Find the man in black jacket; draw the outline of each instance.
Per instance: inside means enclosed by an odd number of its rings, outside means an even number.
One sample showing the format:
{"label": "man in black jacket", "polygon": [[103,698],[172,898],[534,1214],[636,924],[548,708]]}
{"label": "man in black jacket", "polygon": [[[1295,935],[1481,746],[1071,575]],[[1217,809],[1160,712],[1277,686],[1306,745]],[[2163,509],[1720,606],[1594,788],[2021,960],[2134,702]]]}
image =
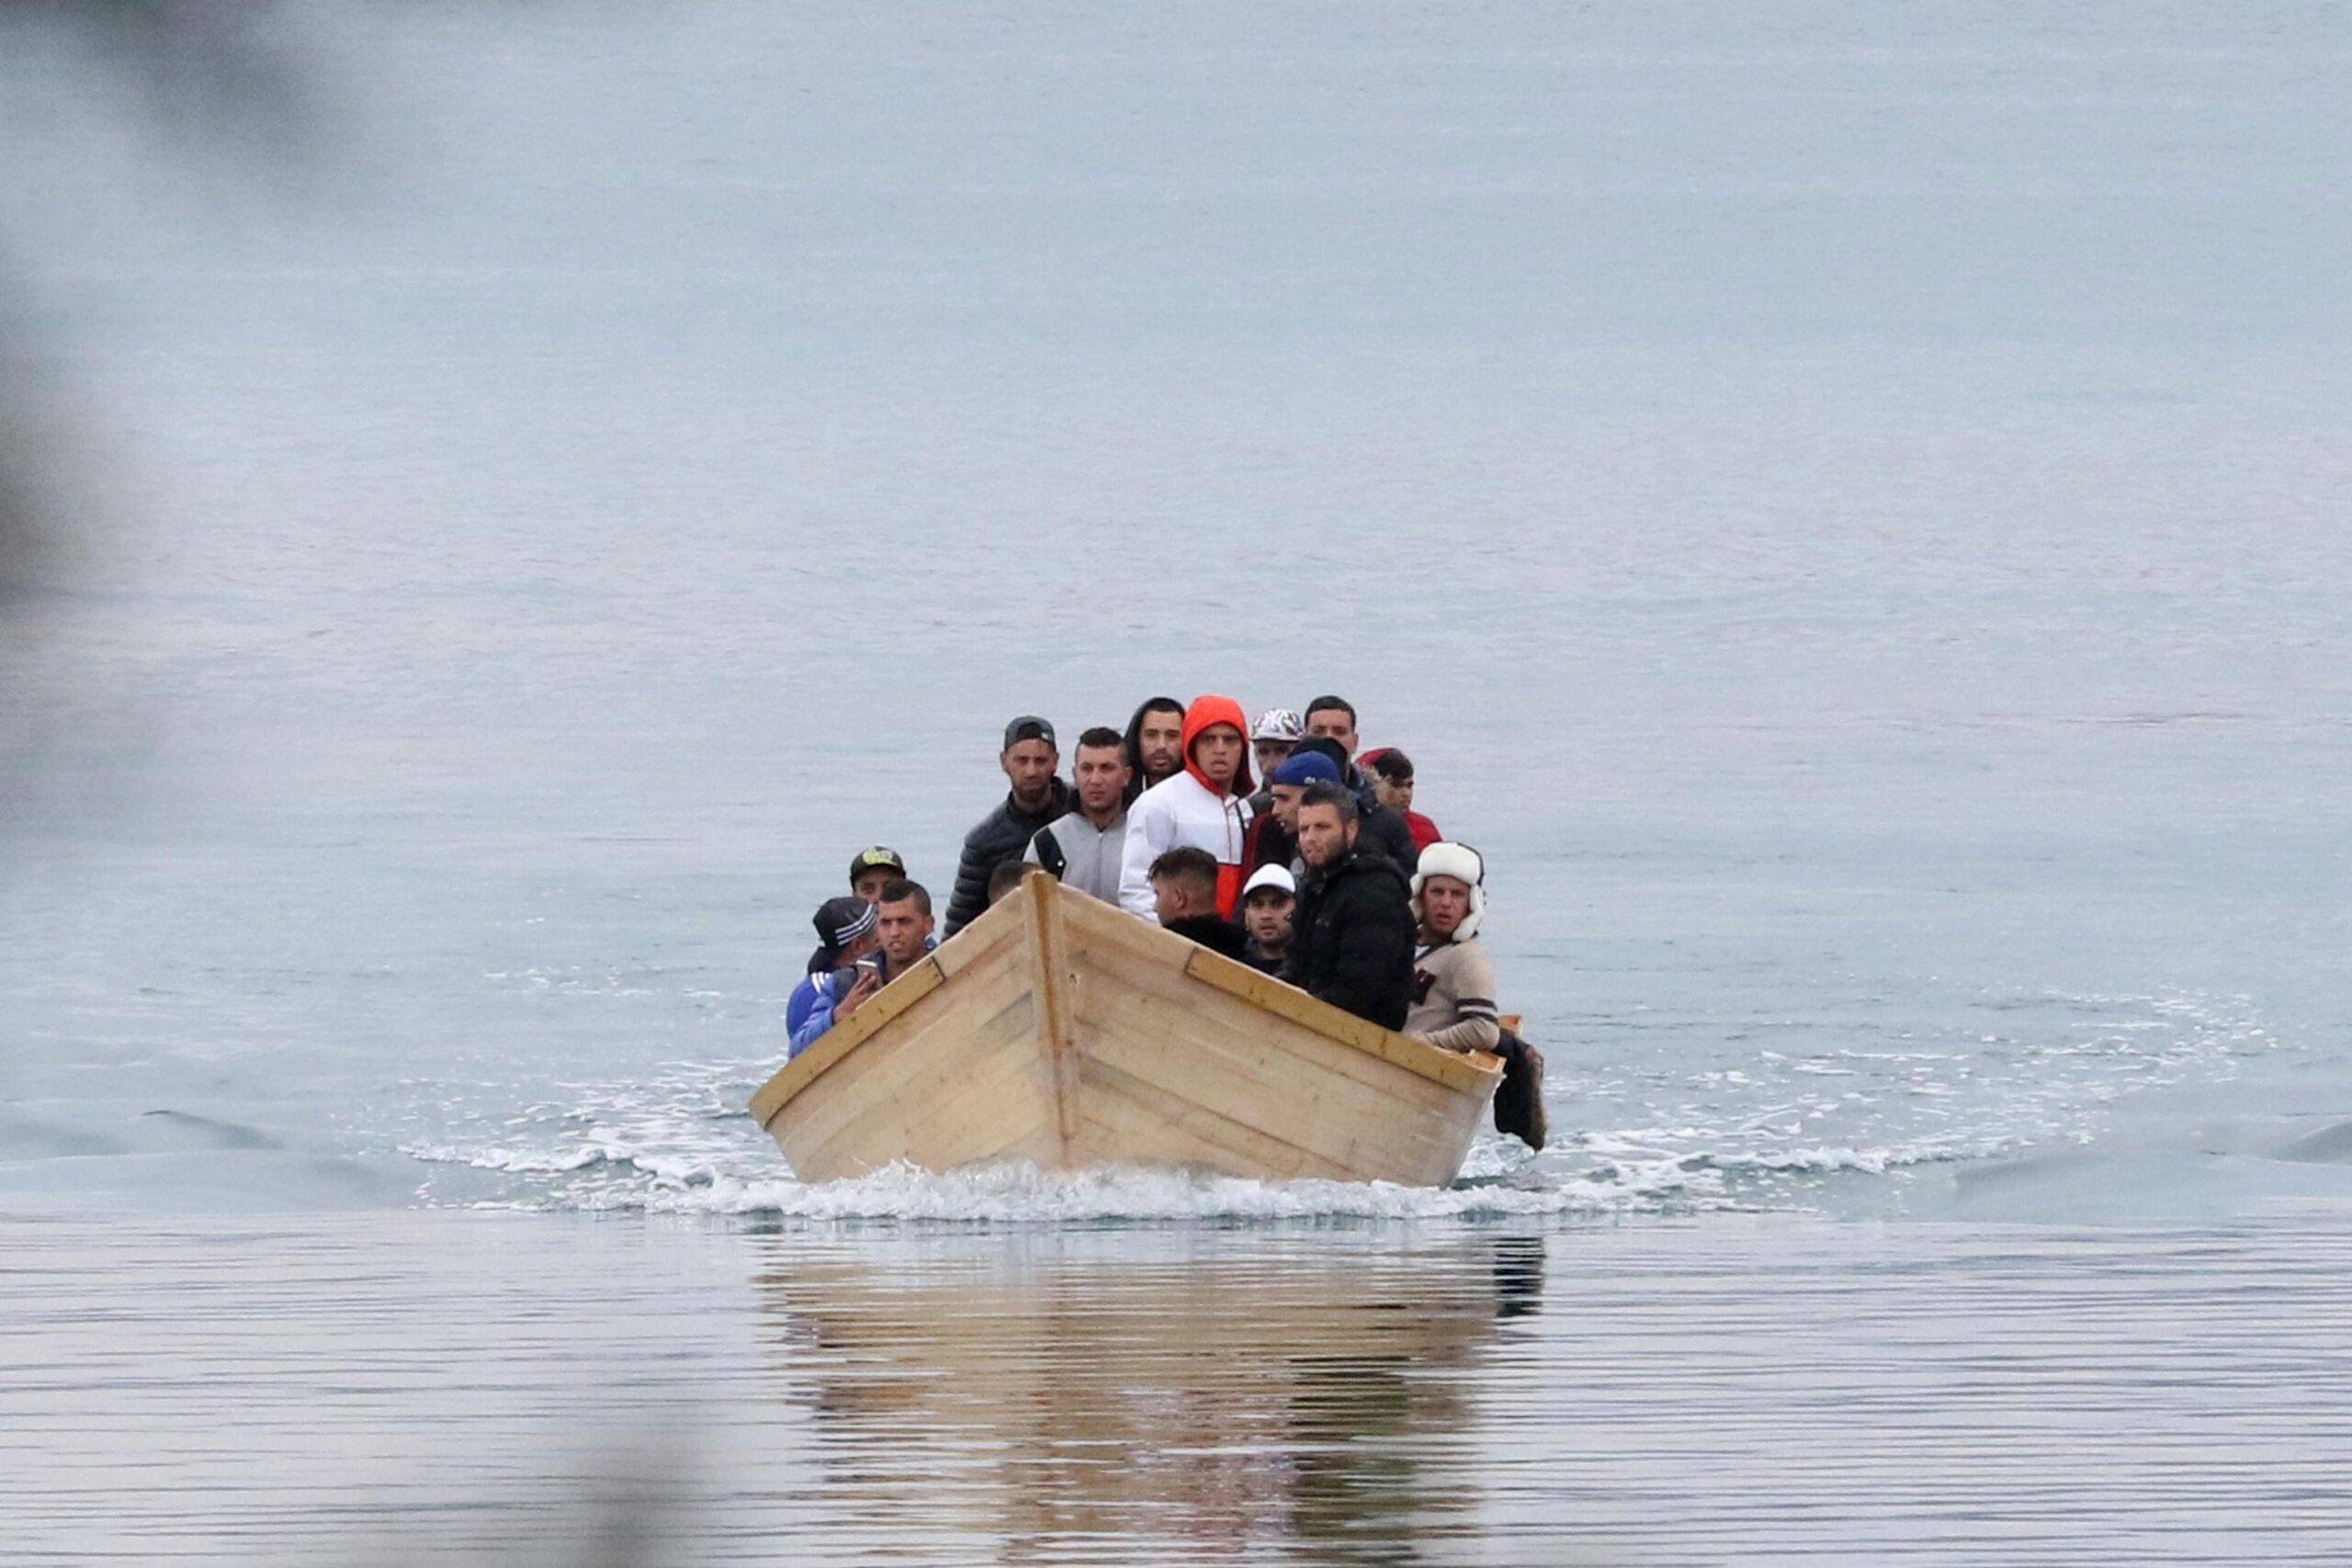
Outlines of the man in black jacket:
{"label": "man in black jacket", "polygon": [[989,878],[1001,863],[1020,859],[1035,832],[1071,809],[1069,788],[1057,777],[1058,753],[1053,727],[1042,717],[1023,715],[1007,725],[1000,762],[1012,788],[1007,799],[971,829],[965,840],[942,939],[951,939],[987,908]]}
{"label": "man in black jacket", "polygon": [[1392,1031],[1402,1029],[1412,1001],[1416,932],[1408,879],[1395,861],[1359,842],[1359,812],[1353,794],[1337,784],[1318,783],[1307,788],[1298,809],[1297,841],[1308,871],[1299,891],[1290,956],[1281,977],[1329,1003]]}
{"label": "man in black jacket", "polygon": [[1154,893],[1156,917],[1162,928],[1235,961],[1243,961],[1244,935],[1239,927],[1222,919],[1217,912],[1218,861],[1208,852],[1193,846],[1176,846],[1158,856],[1148,871]]}

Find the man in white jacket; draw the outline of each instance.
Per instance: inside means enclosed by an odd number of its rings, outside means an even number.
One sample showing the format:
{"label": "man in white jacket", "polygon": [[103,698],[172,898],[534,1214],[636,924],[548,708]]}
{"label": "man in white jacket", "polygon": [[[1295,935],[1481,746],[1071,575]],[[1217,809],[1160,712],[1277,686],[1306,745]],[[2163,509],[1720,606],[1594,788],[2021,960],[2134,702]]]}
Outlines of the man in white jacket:
{"label": "man in white jacket", "polygon": [[1170,849],[1186,845],[1208,852],[1218,863],[1217,908],[1221,918],[1233,919],[1245,873],[1243,849],[1250,814],[1246,719],[1240,705],[1229,696],[1204,695],[1187,709],[1182,734],[1183,770],[1145,791],[1129,808],[1118,900],[1127,911],[1148,920],[1157,919],[1149,866]]}

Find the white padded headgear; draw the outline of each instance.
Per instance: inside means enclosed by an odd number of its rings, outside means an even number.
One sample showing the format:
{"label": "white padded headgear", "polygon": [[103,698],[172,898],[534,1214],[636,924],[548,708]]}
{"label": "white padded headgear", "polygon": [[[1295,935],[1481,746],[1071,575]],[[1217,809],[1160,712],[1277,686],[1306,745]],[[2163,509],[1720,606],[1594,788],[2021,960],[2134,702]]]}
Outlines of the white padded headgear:
{"label": "white padded headgear", "polygon": [[1421,894],[1426,881],[1431,875],[1448,876],[1463,882],[1470,887],[1469,911],[1453,934],[1451,941],[1466,941],[1476,933],[1486,909],[1483,859],[1476,850],[1463,843],[1441,840],[1421,851],[1411,883],[1412,908],[1417,922],[1424,918]]}

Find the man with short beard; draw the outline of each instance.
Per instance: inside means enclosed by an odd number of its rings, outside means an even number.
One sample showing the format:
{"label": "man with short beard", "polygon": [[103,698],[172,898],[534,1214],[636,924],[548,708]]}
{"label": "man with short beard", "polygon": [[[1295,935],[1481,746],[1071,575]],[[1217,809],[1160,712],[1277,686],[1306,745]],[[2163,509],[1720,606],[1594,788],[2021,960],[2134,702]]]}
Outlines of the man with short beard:
{"label": "man with short beard", "polygon": [[1296,885],[1291,870],[1282,865],[1265,863],[1253,872],[1244,886],[1242,924],[1247,934],[1242,961],[1268,975],[1279,975],[1291,948]]}
{"label": "man with short beard", "polygon": [[1277,865],[1295,872],[1298,848],[1295,834],[1296,809],[1306,789],[1317,782],[1338,782],[1339,772],[1328,757],[1308,751],[1285,759],[1275,770],[1264,793],[1266,807],[1251,819],[1245,842],[1244,864],[1250,869]]}
{"label": "man with short beard", "polygon": [[1163,696],[1148,699],[1136,711],[1125,734],[1125,743],[1132,773],[1125,794],[1130,806],[1145,790],[1180,773],[1184,768],[1182,732],[1186,705],[1171,698]]}
{"label": "man with short beard", "polygon": [[965,840],[944,932],[949,940],[987,908],[989,879],[1000,864],[1020,859],[1035,832],[1069,810],[1070,795],[1068,786],[1056,775],[1059,756],[1053,726],[1041,717],[1023,715],[1007,725],[999,762],[1012,787],[1006,800],[971,829]]}
{"label": "man with short beard", "polygon": [[1292,952],[1281,977],[1320,999],[1389,1030],[1400,1030],[1407,1020],[1413,997],[1416,925],[1406,873],[1389,858],[1358,843],[1358,807],[1353,795],[1337,783],[1320,782],[1307,788],[1297,812],[1298,848],[1307,869],[1295,913]]}
{"label": "man with short beard", "polygon": [[1121,736],[1106,727],[1088,728],[1079,739],[1073,770],[1076,807],[1035,832],[1024,854],[1025,862],[1041,866],[1067,886],[1106,902],[1117,903],[1127,819],[1126,790],[1131,775]]}

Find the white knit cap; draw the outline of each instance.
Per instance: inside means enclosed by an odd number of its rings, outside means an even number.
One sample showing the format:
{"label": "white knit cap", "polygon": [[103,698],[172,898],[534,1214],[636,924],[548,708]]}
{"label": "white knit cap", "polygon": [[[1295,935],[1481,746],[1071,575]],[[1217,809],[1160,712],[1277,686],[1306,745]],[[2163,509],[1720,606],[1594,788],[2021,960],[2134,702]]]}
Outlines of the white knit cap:
{"label": "white knit cap", "polygon": [[1421,895],[1426,880],[1432,875],[1451,877],[1464,883],[1470,889],[1468,912],[1451,936],[1453,942],[1467,941],[1476,934],[1486,910],[1486,897],[1483,886],[1484,862],[1478,852],[1464,843],[1440,840],[1421,851],[1411,883],[1412,907],[1417,921],[1424,918]]}

